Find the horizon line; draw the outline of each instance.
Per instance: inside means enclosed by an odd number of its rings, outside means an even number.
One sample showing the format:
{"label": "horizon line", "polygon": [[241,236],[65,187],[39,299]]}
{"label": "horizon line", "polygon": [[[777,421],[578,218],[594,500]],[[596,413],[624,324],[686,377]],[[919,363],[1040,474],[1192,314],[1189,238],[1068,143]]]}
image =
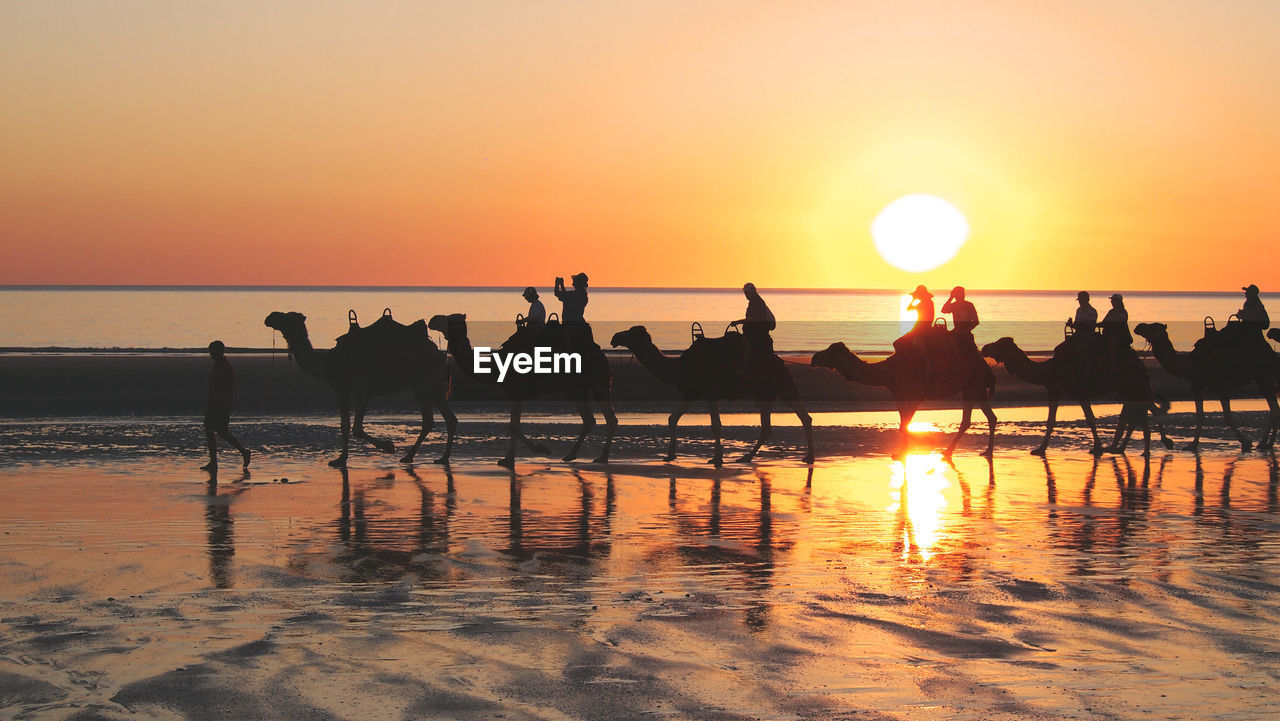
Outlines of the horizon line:
{"label": "horizon line", "polygon": [[[519,291],[528,286],[518,285],[304,285],[198,284],[191,285],[169,284],[0,284],[0,291],[193,291],[258,291],[262,292],[327,291],[373,292],[380,291],[487,291],[500,290]],[[660,292],[682,291],[699,293],[740,292],[740,286],[596,286],[591,290],[604,291]],[[902,288],[775,287],[764,287],[764,291],[774,293],[809,293],[814,292],[856,294],[891,293],[906,293]],[[965,287],[967,293],[1062,294],[1076,294],[1080,289],[1049,289],[973,288]],[[1236,290],[1135,290],[1121,288],[1120,292],[1138,295],[1210,295],[1233,294],[1241,292]]]}

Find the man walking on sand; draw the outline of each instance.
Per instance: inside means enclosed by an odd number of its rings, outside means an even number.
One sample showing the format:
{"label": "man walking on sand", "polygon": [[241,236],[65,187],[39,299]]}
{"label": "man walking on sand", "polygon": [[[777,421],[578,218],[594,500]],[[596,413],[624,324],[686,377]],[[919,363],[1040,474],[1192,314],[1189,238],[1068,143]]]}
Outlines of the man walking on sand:
{"label": "man walking on sand", "polygon": [[233,373],[231,365],[225,354],[225,345],[218,339],[209,344],[208,351],[213,361],[203,424],[205,431],[210,460],[201,470],[217,471],[217,435],[241,453],[243,460],[243,467],[247,468],[250,463],[250,452],[228,431],[233,397]]}

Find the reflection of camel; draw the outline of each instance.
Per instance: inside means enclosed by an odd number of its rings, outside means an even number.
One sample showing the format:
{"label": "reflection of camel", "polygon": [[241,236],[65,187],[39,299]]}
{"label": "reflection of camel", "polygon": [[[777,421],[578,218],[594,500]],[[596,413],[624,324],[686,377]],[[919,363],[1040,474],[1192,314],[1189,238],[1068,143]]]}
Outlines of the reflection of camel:
{"label": "reflection of camel", "polygon": [[974,403],[978,404],[987,419],[989,432],[988,445],[981,455],[989,455],[993,452],[996,417],[990,405],[989,396],[994,387],[989,368],[975,363],[969,366],[969,372],[963,376],[949,374],[945,376],[928,374],[921,364],[914,363],[897,353],[880,362],[871,363],[861,359],[841,342],[834,344],[814,355],[810,365],[834,369],[849,380],[867,385],[887,387],[892,396],[900,414],[900,430],[905,441],[908,434],[908,427],[916,411],[924,401],[948,398],[960,393],[963,401],[961,423],[946,452],[948,456],[952,454],[959,440],[969,427]]}
{"label": "reflection of camel", "polygon": [[[392,332],[381,332],[376,325],[350,333],[333,349],[322,351],[313,348],[305,324],[306,316],[295,312],[272,312],[263,323],[281,332],[300,367],[309,374],[325,380],[337,393],[341,417],[342,450],[339,456],[330,462],[331,467],[344,467],[348,457],[350,435],[366,441],[384,452],[395,452],[391,441],[372,438],[364,431],[363,422],[370,397],[412,389],[422,415],[422,425],[415,442],[402,458],[404,463],[410,463],[433,425],[433,406],[439,406],[447,428],[445,451],[437,463],[449,459],[458,421],[447,403],[450,385],[448,369],[443,355],[430,339],[425,327],[396,325]],[[354,428],[351,428],[351,410],[355,408]]]}
{"label": "reflection of camel", "polygon": [[679,407],[669,416],[670,440],[666,461],[673,461],[676,455],[678,421],[696,399],[707,399],[715,440],[715,454],[710,462],[720,465],[723,459],[720,416],[718,406],[720,400],[749,397],[753,398],[760,412],[761,431],[753,447],[739,461],[751,462],[771,432],[771,412],[774,399],[780,399],[796,413],[804,428],[809,448],[803,462],[811,463],[815,460],[810,416],[799,403],[797,388],[782,359],[774,355],[753,366],[748,374],[732,366],[732,361],[740,361],[742,354],[736,347],[717,354],[714,344],[725,345],[734,338],[732,333],[724,339],[706,339],[698,341],[678,357],[665,356],[657,347],[644,326],[636,326],[613,335],[611,346],[622,346],[632,351],[642,365],[661,380],[676,385],[681,397]]}
{"label": "reflection of camel", "polygon": [[[1230,411],[1230,393],[1232,389],[1253,382],[1267,402],[1270,410],[1269,425],[1258,448],[1270,447],[1275,430],[1280,421],[1280,409],[1276,394],[1277,368],[1275,354],[1267,349],[1268,358],[1260,353],[1250,354],[1243,349],[1237,353],[1224,352],[1213,344],[1197,344],[1190,352],[1179,352],[1175,350],[1168,335],[1167,325],[1160,323],[1139,323],[1133,331],[1148,341],[1157,360],[1168,373],[1191,383],[1196,409],[1196,431],[1188,450],[1197,450],[1202,431],[1204,398],[1207,391],[1214,393],[1221,403],[1224,419],[1245,452],[1251,449],[1252,443],[1237,427]],[[1258,356],[1258,362],[1233,362],[1232,357]]]}
{"label": "reflection of camel", "polygon": [[549,451],[543,446],[531,442],[521,431],[521,413],[524,400],[544,393],[562,391],[575,403],[582,419],[582,427],[576,440],[562,460],[569,461],[575,459],[590,429],[596,424],[588,399],[593,396],[600,405],[606,421],[606,436],[603,450],[594,462],[607,463],[617,421],[611,398],[611,376],[607,358],[594,342],[587,348],[578,349],[582,358],[581,373],[568,372],[544,374],[510,372],[501,383],[496,373],[475,373],[473,351],[469,338],[464,314],[435,315],[427,325],[445,335],[448,349],[463,372],[479,381],[498,385],[508,398],[510,405],[510,438],[507,455],[498,461],[500,465],[509,466],[514,464],[516,439],[520,440],[536,452],[545,454]]}
{"label": "reflection of camel", "polygon": [[[1053,357],[1044,361],[1031,360],[1010,337],[1004,337],[982,347],[982,354],[1004,365],[1009,373],[1031,384],[1042,386],[1046,389],[1048,406],[1045,434],[1040,445],[1030,452],[1037,455],[1044,455],[1055,425],[1058,407],[1063,397],[1079,402],[1093,438],[1093,453],[1100,453],[1104,450],[1090,402],[1093,398],[1113,392],[1119,393],[1121,400],[1127,402],[1151,402],[1150,384],[1145,367],[1135,353],[1129,356],[1123,372],[1088,373],[1079,367],[1086,359],[1073,348],[1060,345],[1055,349]],[[1137,423],[1136,413],[1130,413],[1124,419]],[[1112,446],[1119,446],[1119,435]]]}

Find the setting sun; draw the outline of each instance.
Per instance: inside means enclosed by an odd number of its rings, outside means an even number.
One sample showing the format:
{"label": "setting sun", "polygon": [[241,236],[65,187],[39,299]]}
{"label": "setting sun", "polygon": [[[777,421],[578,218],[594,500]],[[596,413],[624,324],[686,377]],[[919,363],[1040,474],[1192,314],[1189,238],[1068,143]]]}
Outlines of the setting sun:
{"label": "setting sun", "polygon": [[969,226],[963,214],[953,205],[938,197],[924,194],[914,194],[899,198],[884,208],[872,223],[871,232],[877,250],[884,260],[895,267],[910,272],[921,272],[935,269],[952,259],[968,238]]}

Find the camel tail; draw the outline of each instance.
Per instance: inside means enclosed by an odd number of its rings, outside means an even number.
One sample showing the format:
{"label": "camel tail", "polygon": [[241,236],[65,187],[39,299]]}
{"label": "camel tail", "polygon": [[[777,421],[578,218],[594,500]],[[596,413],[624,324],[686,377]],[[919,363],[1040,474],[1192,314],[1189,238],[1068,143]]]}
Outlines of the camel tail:
{"label": "camel tail", "polygon": [[995,390],[995,378],[994,373],[989,365],[987,368],[987,377],[986,388],[988,397],[994,396]]}

